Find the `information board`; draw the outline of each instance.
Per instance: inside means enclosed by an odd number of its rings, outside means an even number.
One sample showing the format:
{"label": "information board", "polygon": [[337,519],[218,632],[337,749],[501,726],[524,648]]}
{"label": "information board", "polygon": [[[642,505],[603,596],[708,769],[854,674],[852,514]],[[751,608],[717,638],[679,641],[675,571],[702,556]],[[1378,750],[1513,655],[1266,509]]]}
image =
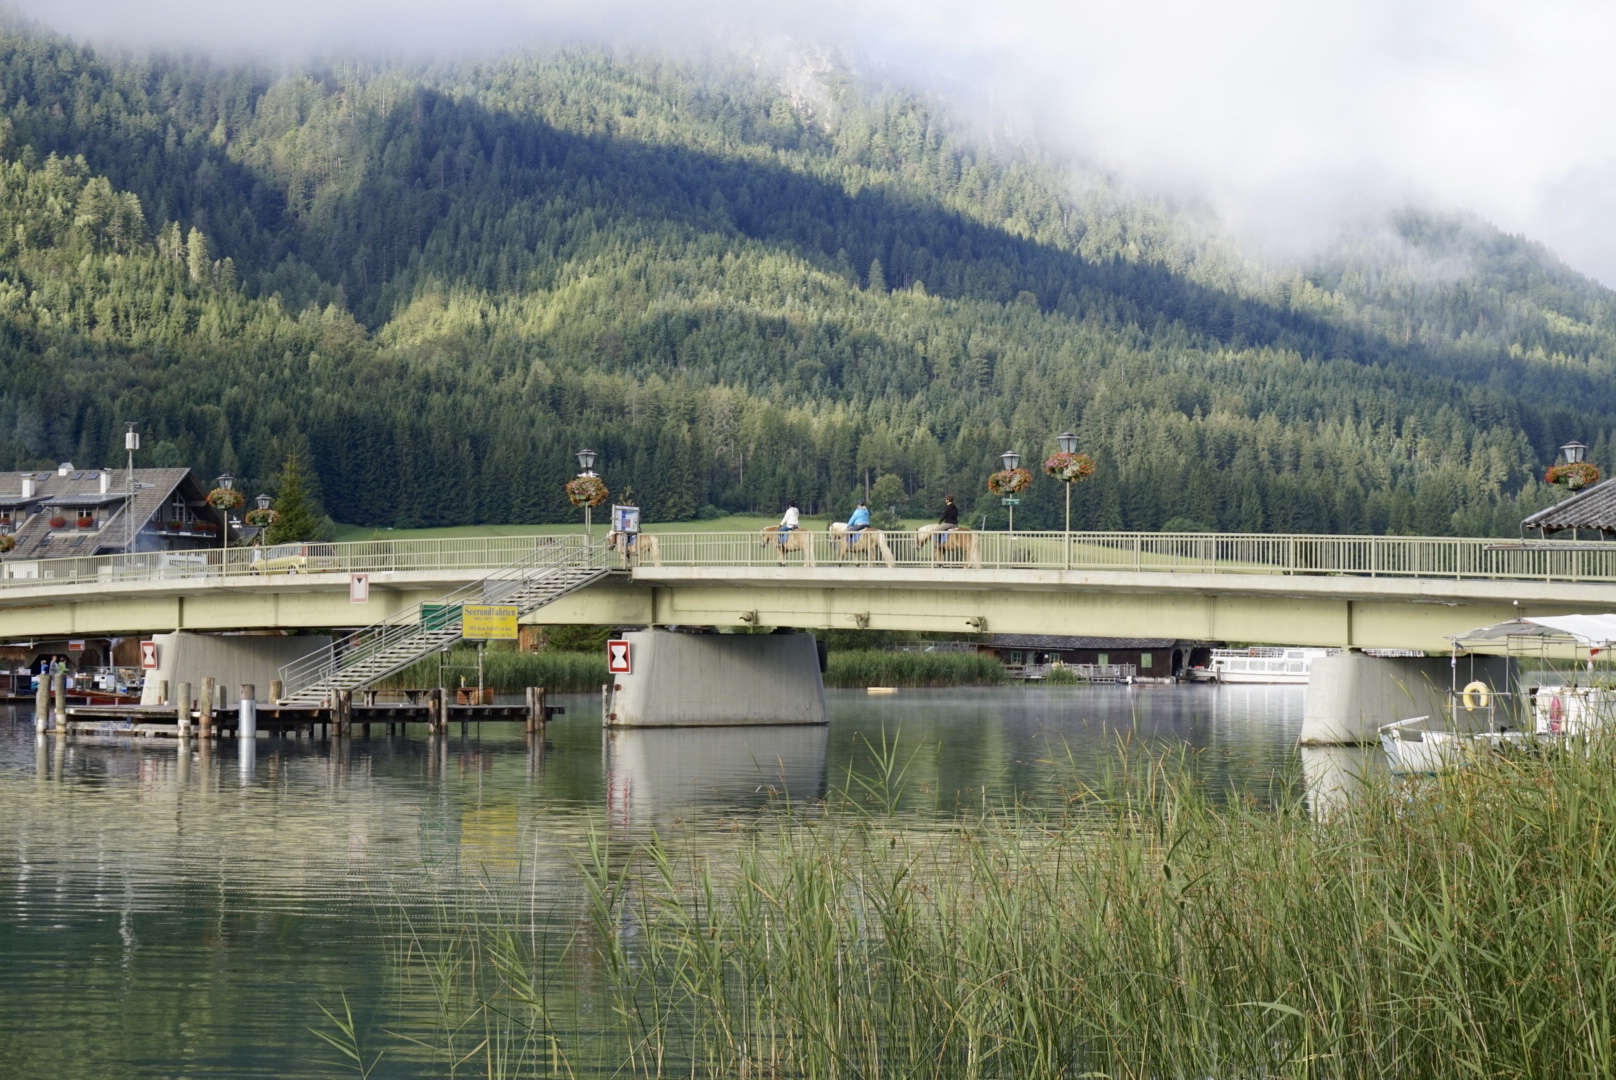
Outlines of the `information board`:
{"label": "information board", "polygon": [[462,609],[462,636],[469,640],[516,640],[518,636],[517,624],[518,610],[516,605],[465,605]]}

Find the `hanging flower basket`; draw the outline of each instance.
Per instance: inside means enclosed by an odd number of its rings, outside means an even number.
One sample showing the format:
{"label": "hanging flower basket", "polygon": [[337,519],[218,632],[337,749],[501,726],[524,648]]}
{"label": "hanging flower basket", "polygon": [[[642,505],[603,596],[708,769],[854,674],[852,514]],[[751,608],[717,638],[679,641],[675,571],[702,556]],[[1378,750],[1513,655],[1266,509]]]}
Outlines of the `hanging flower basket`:
{"label": "hanging flower basket", "polygon": [[1545,475],[1546,483],[1560,485],[1575,490],[1598,482],[1601,474],[1595,465],[1585,461],[1574,463],[1562,463],[1552,466]]}
{"label": "hanging flower basket", "polygon": [[1002,496],[1012,496],[1021,492],[1031,485],[1032,477],[1030,471],[1024,467],[1008,470],[1001,470],[990,475],[987,482],[988,489],[992,494]]}
{"label": "hanging flower basket", "polygon": [[66,523],[65,517],[61,516],[56,516],[49,519],[49,527],[53,529],[59,529],[65,527]]}
{"label": "hanging flower basket", "polygon": [[16,547],[16,541],[15,537],[9,534],[0,534],[0,554],[8,553]]}
{"label": "hanging flower basket", "polygon": [[1044,461],[1043,468],[1048,475],[1064,483],[1081,482],[1095,473],[1095,463],[1089,454],[1057,452]]}
{"label": "hanging flower basket", "polygon": [[166,523],[167,527],[170,531],[179,532],[185,530],[185,521],[177,519],[171,519]]}
{"label": "hanging flower basket", "polygon": [[279,512],[273,509],[267,508],[262,509],[256,508],[245,514],[243,520],[246,525],[259,528],[268,528],[280,520]]}
{"label": "hanging flower basket", "polygon": [[598,507],[610,499],[610,493],[603,481],[597,476],[579,476],[567,482],[565,492],[570,502],[577,507]]}
{"label": "hanging flower basket", "polygon": [[216,510],[225,511],[241,507],[245,501],[245,497],[241,491],[233,488],[228,489],[220,487],[210,491],[206,497],[206,502]]}

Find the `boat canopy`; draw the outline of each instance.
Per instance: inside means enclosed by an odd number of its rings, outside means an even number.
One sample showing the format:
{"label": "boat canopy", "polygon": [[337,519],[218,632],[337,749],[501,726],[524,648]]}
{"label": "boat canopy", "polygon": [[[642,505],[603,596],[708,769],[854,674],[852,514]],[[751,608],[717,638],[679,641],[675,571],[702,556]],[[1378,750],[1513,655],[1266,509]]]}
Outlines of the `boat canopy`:
{"label": "boat canopy", "polygon": [[1478,628],[1450,638],[1456,647],[1472,651],[1484,651],[1488,646],[1507,648],[1510,642],[1534,642],[1546,647],[1571,645],[1597,651],[1616,645],[1616,613],[1521,618]]}

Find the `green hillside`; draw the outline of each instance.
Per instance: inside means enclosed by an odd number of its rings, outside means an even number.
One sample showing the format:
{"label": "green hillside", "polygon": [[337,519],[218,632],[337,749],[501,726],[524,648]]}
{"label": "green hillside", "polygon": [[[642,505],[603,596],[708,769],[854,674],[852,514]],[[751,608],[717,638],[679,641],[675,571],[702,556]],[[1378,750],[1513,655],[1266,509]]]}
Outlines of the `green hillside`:
{"label": "green hillside", "polygon": [[[791,78],[747,64],[565,51],[439,66],[345,64],[275,71],[188,58],[113,58],[14,21],[0,35],[0,468],[116,462],[125,420],[146,432],[146,464],[233,470],[252,489],[268,488],[287,453],[303,450],[334,518],[370,527],[576,521],[560,492],[579,446],[596,448],[607,483],[643,504],[648,520],[690,520],[707,508],[771,514],[792,497],[809,510],[843,512],[867,477],[901,513],[927,516],[952,489],[968,512],[998,514],[982,483],[1007,446],[1036,464],[1066,427],[1079,433],[1101,468],[1075,495],[1076,524],[1101,527],[1506,534],[1553,494],[1536,482],[1560,441],[1580,436],[1607,467],[1616,423],[1616,296],[1567,269],[1541,248],[1472,220],[1411,212],[1301,270],[1258,267],[1190,210],[1122,195],[1102,178],[1075,176],[1031,147],[972,141],[937,104],[833,69]],[[1027,528],[1059,524],[1061,489],[1041,476],[1016,517]]]}

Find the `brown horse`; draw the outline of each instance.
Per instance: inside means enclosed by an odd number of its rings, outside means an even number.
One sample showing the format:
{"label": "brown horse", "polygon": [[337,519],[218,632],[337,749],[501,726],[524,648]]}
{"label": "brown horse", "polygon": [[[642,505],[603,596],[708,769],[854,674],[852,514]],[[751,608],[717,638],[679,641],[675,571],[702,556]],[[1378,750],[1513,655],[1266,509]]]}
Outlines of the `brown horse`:
{"label": "brown horse", "polygon": [[[922,548],[932,543],[934,564],[939,564],[947,558],[957,558],[964,567],[979,568],[981,564],[976,533],[967,527],[930,524],[917,529],[917,546]],[[947,535],[937,542],[932,541],[946,529]]]}
{"label": "brown horse", "polygon": [[777,560],[782,566],[785,562],[785,553],[791,551],[802,552],[804,565],[811,567],[815,565],[813,534],[799,528],[791,531],[782,542],[779,537],[780,526],[768,526],[762,530],[763,543],[766,547],[772,545],[776,548]]}
{"label": "brown horse", "polygon": [[830,536],[838,558],[860,557],[868,566],[878,554],[888,568],[895,567],[895,558],[882,530],[867,528],[858,532],[849,544],[847,526],[842,521],[830,525]]}
{"label": "brown horse", "polygon": [[653,535],[643,534],[626,534],[614,530],[607,533],[608,550],[618,552],[623,565],[640,564],[648,560],[655,566],[661,565],[659,540]]}

